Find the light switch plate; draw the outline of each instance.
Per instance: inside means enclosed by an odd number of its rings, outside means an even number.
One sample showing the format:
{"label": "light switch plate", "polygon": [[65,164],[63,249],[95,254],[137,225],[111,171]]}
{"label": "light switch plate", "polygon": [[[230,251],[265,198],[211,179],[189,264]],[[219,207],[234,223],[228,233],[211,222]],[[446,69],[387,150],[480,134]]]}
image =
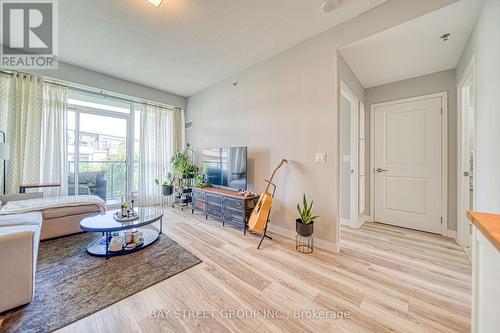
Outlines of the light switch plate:
{"label": "light switch plate", "polygon": [[326,163],[326,153],[316,153],[315,158],[315,162],[318,163]]}

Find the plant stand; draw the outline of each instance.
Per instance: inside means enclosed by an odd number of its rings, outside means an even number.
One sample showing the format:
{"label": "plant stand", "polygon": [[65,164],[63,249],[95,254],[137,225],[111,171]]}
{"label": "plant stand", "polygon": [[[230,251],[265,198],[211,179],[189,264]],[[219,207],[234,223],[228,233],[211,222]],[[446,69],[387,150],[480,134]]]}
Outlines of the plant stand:
{"label": "plant stand", "polygon": [[168,207],[174,207],[174,194],[166,196],[162,196],[162,201],[163,205],[161,206]]}
{"label": "plant stand", "polygon": [[192,178],[183,178],[178,180],[179,183],[174,191],[173,198],[174,202],[172,203],[172,207],[179,206],[182,211],[191,204],[192,200],[192,186],[194,179]]}
{"label": "plant stand", "polygon": [[301,253],[308,254],[312,253],[313,251],[314,240],[312,235],[310,236],[305,237],[298,234],[296,236],[296,250]]}

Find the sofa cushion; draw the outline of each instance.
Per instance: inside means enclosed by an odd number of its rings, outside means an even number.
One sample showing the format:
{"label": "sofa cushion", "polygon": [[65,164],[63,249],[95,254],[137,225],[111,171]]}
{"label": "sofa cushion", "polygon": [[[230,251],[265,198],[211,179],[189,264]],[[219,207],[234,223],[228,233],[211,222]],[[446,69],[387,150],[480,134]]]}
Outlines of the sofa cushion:
{"label": "sofa cushion", "polygon": [[46,209],[42,211],[43,216],[44,220],[59,218],[69,216],[98,212],[100,212],[99,206],[92,204],[88,204],[90,205],[73,206],[59,207]]}
{"label": "sofa cushion", "polygon": [[31,212],[27,213],[18,214],[4,215],[0,215],[0,227],[16,226],[23,225],[36,225],[39,227],[41,227],[43,219],[42,218],[42,213],[38,212]]}
{"label": "sofa cushion", "polygon": [[38,247],[38,241],[36,237],[38,226],[19,226],[18,228],[10,227],[0,228],[0,261],[4,267],[1,275],[0,273],[0,312],[31,302],[34,294],[35,285],[34,283],[35,275],[37,250],[34,246]]}
{"label": "sofa cushion", "polygon": [[79,207],[79,206],[94,205],[98,206],[101,212],[106,211],[106,202],[99,197],[92,195],[78,195],[76,196],[68,196],[50,197],[26,200],[12,201],[3,206],[0,210],[0,215],[8,215],[29,212],[36,212],[54,208]]}
{"label": "sofa cushion", "polygon": [[24,193],[14,194],[0,195],[0,202],[2,202],[1,206],[6,204],[10,201],[18,201],[23,200],[38,199],[43,197],[43,193],[39,192],[33,192],[31,193]]}
{"label": "sofa cushion", "polygon": [[40,239],[40,232],[41,230],[40,225],[13,225],[11,226],[1,226],[0,229],[0,235],[4,235],[12,233],[25,232],[33,232],[34,235],[33,240],[34,240],[32,249],[34,253],[35,262],[34,263],[36,268],[36,259],[38,254],[38,250]]}

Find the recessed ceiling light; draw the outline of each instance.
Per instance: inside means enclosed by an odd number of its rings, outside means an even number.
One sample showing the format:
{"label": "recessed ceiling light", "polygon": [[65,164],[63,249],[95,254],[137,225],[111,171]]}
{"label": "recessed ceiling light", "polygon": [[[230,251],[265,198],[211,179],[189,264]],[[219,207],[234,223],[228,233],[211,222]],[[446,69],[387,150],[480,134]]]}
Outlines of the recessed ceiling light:
{"label": "recessed ceiling light", "polygon": [[146,0],[148,1],[152,4],[157,7],[161,7],[160,6],[163,0]]}

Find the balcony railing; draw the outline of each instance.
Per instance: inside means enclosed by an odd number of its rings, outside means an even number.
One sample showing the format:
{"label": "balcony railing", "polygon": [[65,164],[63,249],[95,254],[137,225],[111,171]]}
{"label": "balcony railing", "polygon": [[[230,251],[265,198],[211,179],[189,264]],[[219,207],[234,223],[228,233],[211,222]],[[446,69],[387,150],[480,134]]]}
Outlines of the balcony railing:
{"label": "balcony railing", "polygon": [[78,173],[78,191],[76,191],[75,181],[75,161],[69,161],[69,173],[68,182],[70,195],[75,194],[90,194],[100,196],[104,201],[117,203],[124,202],[127,195],[127,163],[124,161],[80,161]]}

